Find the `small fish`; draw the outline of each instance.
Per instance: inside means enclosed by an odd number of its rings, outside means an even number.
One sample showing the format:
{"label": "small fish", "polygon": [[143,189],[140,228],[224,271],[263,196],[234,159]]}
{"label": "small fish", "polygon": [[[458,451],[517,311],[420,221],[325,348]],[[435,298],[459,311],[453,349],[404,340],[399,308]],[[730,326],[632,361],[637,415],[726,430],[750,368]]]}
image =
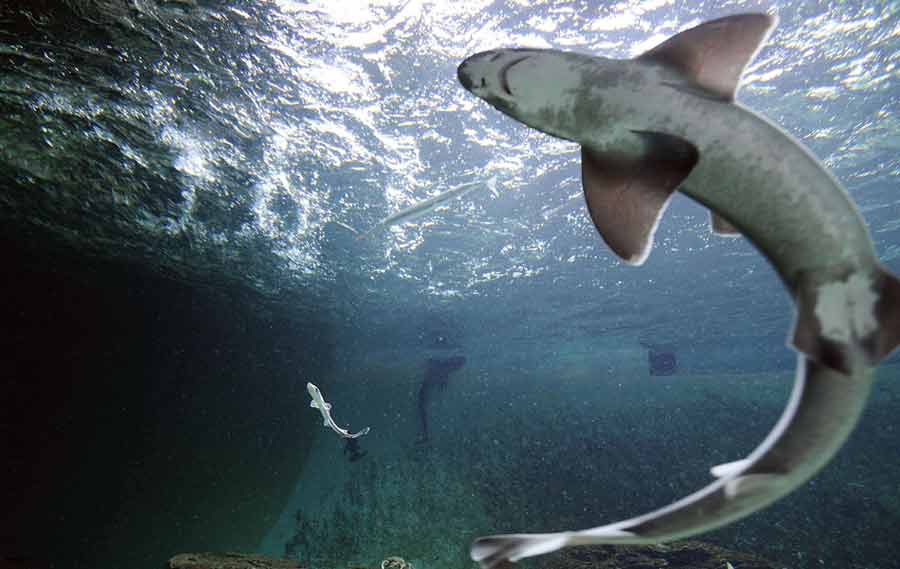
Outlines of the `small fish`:
{"label": "small fish", "polygon": [[820,162],[795,139],[769,121],[734,101],[741,75],[775,25],[776,17],[758,12],[723,17],[683,31],[634,59],[617,60],[555,50],[499,49],[472,55],[458,67],[458,79],[466,89],[516,120],[545,133],[581,144],[582,185],[591,219],[608,246],[627,263],[640,266],[649,254],[657,224],[676,189],[709,208],[714,233],[745,236],[773,265],[797,305],[792,345],[799,352],[794,388],[782,417],[767,438],[746,458],[711,469],[716,481],[669,506],[623,521],[584,530],[542,534],[498,535],[476,539],[469,553],[484,569],[573,545],[605,543],[652,544],[683,538],[732,523],[788,494],[818,472],[843,445],[861,415],[873,381],[872,368],[900,343],[900,281],[879,263],[865,223],[848,194]]}
{"label": "small fish", "polygon": [[[462,184],[430,198],[426,199],[383,219],[367,231],[358,235],[357,240],[363,239],[375,231],[383,228],[419,217],[433,210],[442,204],[454,198],[462,197],[483,184],[479,180]],[[495,178],[491,178],[486,185],[496,195]]]}
{"label": "small fish", "polygon": [[331,222],[343,228],[348,230],[353,233],[359,235],[359,231],[358,231],[354,228],[342,222],[335,220]]}
{"label": "small fish", "polygon": [[331,415],[331,404],[326,402],[319,388],[310,382],[307,382],[307,388],[308,392],[311,397],[310,407],[318,409],[323,417],[323,425],[330,428],[341,437],[347,439],[354,439],[366,435],[370,430],[369,426],[356,433],[352,433],[337,426]]}

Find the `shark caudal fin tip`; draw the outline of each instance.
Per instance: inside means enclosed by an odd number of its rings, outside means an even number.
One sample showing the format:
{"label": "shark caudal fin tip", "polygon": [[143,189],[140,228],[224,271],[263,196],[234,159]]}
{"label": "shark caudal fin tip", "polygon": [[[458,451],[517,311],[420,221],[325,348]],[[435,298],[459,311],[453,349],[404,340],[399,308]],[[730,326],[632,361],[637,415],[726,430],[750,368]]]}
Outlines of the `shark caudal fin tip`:
{"label": "shark caudal fin tip", "polygon": [[568,543],[569,536],[565,533],[554,533],[550,534],[517,534],[488,536],[476,539],[470,549],[470,555],[473,560],[479,563],[482,569],[498,569],[511,566],[510,564],[524,558],[545,554],[565,547]]}

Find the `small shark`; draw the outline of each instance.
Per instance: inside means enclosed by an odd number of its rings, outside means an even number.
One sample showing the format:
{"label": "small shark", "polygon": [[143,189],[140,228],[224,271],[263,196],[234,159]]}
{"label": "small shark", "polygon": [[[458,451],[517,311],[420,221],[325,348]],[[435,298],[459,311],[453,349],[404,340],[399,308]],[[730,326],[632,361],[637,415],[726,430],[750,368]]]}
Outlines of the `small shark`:
{"label": "small shark", "polygon": [[651,544],[687,537],[728,524],[772,503],[809,479],[833,457],[855,426],[870,392],[873,366],[895,348],[900,338],[900,282],[879,264],[865,223],[845,190],[807,149],[780,128],[734,101],[741,74],[775,25],[775,16],[752,12],[709,21],[682,32],[632,60],[615,60],[554,50],[500,49],[469,56],[458,68],[458,80],[469,91],[525,125],[581,145],[583,189],[591,219],[610,248],[628,263],[639,265],[647,258],[658,221],[676,188],[710,209],[713,232],[731,235],[742,234],[771,262],[797,304],[792,343],[799,354],[795,383],[785,411],[771,433],[747,458],[711,469],[715,482],[667,507],[627,520],[580,531],[492,536],[476,539],[469,553],[484,569],[573,545],[602,543]]}
{"label": "small shark", "polygon": [[370,430],[369,426],[356,433],[351,433],[347,430],[338,427],[331,415],[331,404],[326,402],[319,388],[310,382],[307,382],[307,388],[308,392],[311,397],[310,407],[318,409],[323,417],[323,425],[330,428],[341,437],[345,439],[354,439],[366,435]]}
{"label": "small shark", "polygon": [[[483,185],[479,180],[459,185],[430,198],[421,201],[409,207],[388,216],[376,223],[373,227],[357,236],[357,240],[362,240],[377,230],[417,218],[432,211],[442,204],[452,199],[461,197]],[[496,178],[490,178],[487,183],[488,188],[495,192]]]}

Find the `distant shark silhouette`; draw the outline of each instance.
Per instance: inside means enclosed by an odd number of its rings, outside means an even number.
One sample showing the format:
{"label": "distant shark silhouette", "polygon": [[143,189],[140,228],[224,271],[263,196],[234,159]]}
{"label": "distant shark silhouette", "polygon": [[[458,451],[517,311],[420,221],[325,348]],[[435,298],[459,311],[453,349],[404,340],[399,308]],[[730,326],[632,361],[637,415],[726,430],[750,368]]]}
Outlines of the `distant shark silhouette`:
{"label": "distant shark silhouette", "polygon": [[767,506],[808,480],[834,456],[855,426],[870,392],[873,366],[891,352],[900,340],[900,281],[880,266],[865,224],[846,191],[801,144],[772,123],[734,102],[740,77],[776,22],[774,16],[758,13],[723,17],[681,32],[633,60],[614,60],[554,50],[504,49],[474,54],[457,68],[462,86],[513,118],[542,132],[581,144],[583,190],[591,219],[610,248],[628,263],[640,265],[649,253],[658,221],[676,188],[710,209],[712,229],[717,233],[746,236],[773,265],[798,306],[792,344],[800,353],[793,392],[785,410],[772,432],[747,458],[710,469],[717,481],[667,507],[624,521],[580,531],[492,536],[476,540],[469,553],[484,569],[578,544],[606,543],[649,544],[684,538],[725,525]]}
{"label": "distant shark silhouette", "polygon": [[418,392],[418,410],[420,425],[420,433],[417,443],[427,443],[429,439],[428,420],[428,407],[431,396],[435,389],[443,391],[446,387],[451,373],[461,368],[466,362],[466,358],[462,356],[454,356],[446,358],[429,358],[426,363],[426,369]]}
{"label": "distant shark silhouette", "polygon": [[647,349],[647,356],[650,376],[666,376],[673,375],[678,369],[677,357],[675,347],[670,344],[660,344],[641,341],[640,344]]}

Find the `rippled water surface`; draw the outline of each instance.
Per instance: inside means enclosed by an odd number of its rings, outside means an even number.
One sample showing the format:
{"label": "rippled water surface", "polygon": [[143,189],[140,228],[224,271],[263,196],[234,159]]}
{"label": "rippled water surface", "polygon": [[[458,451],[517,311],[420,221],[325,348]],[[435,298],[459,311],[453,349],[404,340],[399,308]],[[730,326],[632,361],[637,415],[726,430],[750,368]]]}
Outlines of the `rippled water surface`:
{"label": "rippled water surface", "polygon": [[[2,34],[3,174],[7,186],[3,216],[102,255],[136,257],[192,279],[234,280],[269,293],[294,289],[333,290],[336,285],[370,298],[491,298],[548,283],[556,290],[603,291],[607,302],[628,304],[639,296],[667,295],[669,306],[696,309],[691,283],[702,277],[707,302],[757,295],[771,283],[765,263],[744,243],[712,239],[697,208],[680,199],[666,217],[650,265],[640,272],[621,266],[599,242],[585,214],[580,192],[577,146],[522,127],[471,96],[455,80],[455,66],[469,53],[500,46],[556,47],[620,57],[633,56],[692,23],[754,6],[708,2],[690,8],[664,1],[626,3],[335,2],[71,2],[65,7],[11,5],[4,9]],[[900,255],[896,242],[897,114],[898,17],[895,4],[798,2],[769,6],[782,21],[748,71],[739,98],[801,139],[834,170],[863,208],[884,258]],[[459,184],[497,177],[497,192],[478,192],[436,214],[356,242],[353,235],[394,211]]]}

